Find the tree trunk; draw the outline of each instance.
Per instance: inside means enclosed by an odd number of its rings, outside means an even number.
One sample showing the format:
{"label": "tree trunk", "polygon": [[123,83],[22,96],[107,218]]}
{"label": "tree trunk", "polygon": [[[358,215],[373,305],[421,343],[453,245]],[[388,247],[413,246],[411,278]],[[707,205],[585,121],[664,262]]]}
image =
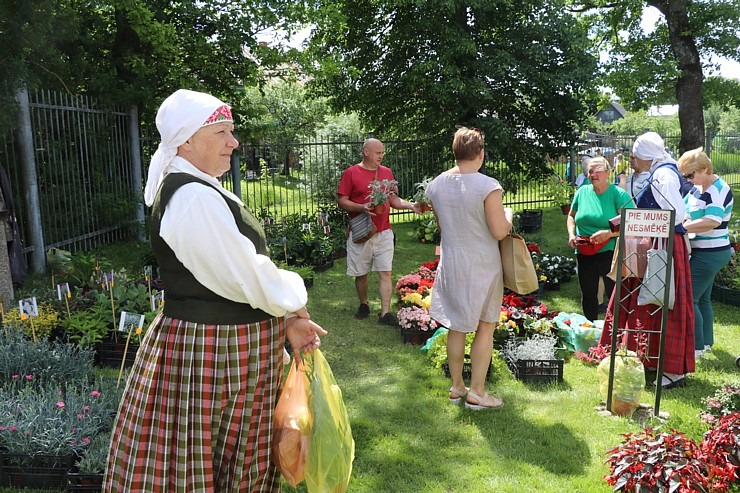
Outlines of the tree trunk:
{"label": "tree trunk", "polygon": [[681,131],[681,137],[678,155],[687,151],[704,145],[704,135],[703,94],[702,90],[703,76],[699,53],[692,32],[688,17],[687,0],[648,0],[647,4],[657,8],[664,15],[668,28],[671,48],[678,65],[680,72],[676,86],[676,94],[679,110],[679,119]]}

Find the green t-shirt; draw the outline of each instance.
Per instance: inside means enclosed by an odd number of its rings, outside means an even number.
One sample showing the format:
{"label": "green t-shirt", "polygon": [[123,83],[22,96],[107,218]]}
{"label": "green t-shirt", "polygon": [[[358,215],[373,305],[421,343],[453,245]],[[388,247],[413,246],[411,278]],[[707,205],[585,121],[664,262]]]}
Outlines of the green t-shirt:
{"label": "green t-shirt", "polygon": [[[572,203],[572,209],[576,211],[575,218],[576,234],[582,236],[590,236],[598,231],[609,229],[609,220],[618,215],[621,208],[635,208],[634,202],[628,193],[620,187],[610,184],[604,192],[600,195],[595,192],[592,185],[584,185],[577,190]],[[617,238],[612,238],[600,251],[614,250]]]}

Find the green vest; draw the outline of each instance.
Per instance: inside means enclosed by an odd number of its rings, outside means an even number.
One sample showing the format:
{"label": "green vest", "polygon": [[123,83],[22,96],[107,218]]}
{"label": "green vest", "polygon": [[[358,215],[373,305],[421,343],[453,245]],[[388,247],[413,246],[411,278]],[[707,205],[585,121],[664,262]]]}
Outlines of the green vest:
{"label": "green vest", "polygon": [[[197,281],[191,272],[186,269],[160,235],[161,220],[168,202],[177,189],[188,183],[196,183],[216,189],[212,184],[186,173],[170,173],[164,179],[152,206],[151,223],[151,244],[159,266],[159,273],[165,287],[166,297],[163,312],[165,316],[180,320],[197,323],[230,325],[252,323],[275,317],[246,303],[240,303],[221,297]],[[224,199],[233,215],[240,233],[252,242],[259,254],[267,254],[267,249],[264,231],[258,221],[247,209],[218,192]],[[220,241],[217,237],[211,241]],[[212,262],[219,262],[215,257]]]}

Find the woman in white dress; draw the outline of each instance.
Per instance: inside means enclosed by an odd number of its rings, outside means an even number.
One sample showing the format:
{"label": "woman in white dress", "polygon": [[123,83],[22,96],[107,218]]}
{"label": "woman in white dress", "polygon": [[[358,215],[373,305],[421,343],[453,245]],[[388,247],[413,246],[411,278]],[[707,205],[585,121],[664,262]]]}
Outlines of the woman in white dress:
{"label": "woman in white dress", "polygon": [[[501,186],[497,181],[478,172],[483,163],[485,150],[484,135],[480,130],[462,127],[455,134],[452,147],[456,165],[434,179],[425,192],[431,202],[441,234],[441,257],[435,281],[430,312],[431,317],[448,329],[447,352],[452,385],[449,392],[450,401],[456,404],[465,399],[466,407],[477,410],[502,407],[504,402],[499,398],[490,396],[485,389],[485,379],[491,359],[494,326],[499,321],[503,290],[503,277],[498,242],[508,234],[512,226],[512,210],[503,207]],[[471,375],[470,388],[466,387],[462,375],[466,334],[476,332],[471,352]]]}

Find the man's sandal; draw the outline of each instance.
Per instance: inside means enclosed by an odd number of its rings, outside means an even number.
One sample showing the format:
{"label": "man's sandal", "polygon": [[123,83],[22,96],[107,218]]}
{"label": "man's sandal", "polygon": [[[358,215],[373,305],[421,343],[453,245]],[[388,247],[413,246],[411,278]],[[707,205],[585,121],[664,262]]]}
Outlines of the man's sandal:
{"label": "man's sandal", "polygon": [[453,387],[451,387],[449,391],[449,399],[450,403],[456,405],[460,403],[462,399],[466,396],[469,390],[467,387],[462,392],[458,390]]}
{"label": "man's sandal", "polygon": [[[497,397],[490,396],[488,393],[484,393],[482,397],[472,391],[468,391],[466,400],[465,407],[472,410],[495,409],[503,407],[504,403],[503,400]],[[470,401],[472,397],[473,402]]]}

